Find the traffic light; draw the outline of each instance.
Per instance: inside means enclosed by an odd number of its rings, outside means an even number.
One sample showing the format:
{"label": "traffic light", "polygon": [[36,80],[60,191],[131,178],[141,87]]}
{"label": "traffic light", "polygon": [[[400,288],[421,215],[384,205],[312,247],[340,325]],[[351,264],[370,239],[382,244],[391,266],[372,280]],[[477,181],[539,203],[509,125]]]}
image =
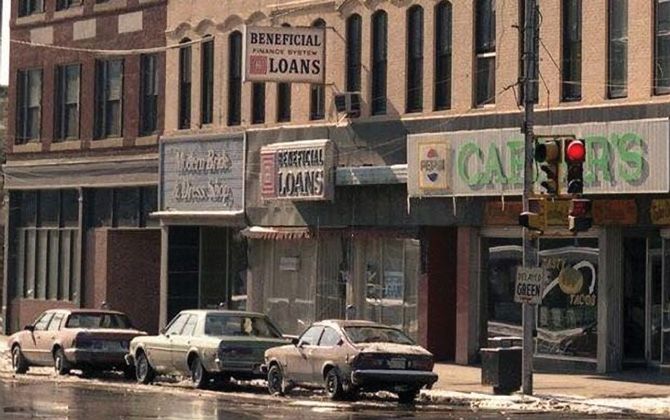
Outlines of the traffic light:
{"label": "traffic light", "polygon": [[561,161],[561,142],[557,139],[551,138],[545,139],[535,139],[534,157],[540,168],[546,175],[546,179],[539,184],[544,188],[544,193],[553,196],[558,196],[560,192],[559,187],[559,169]]}
{"label": "traffic light", "polygon": [[567,194],[583,194],[583,166],[586,156],[585,142],[581,139],[566,139],[564,142],[564,158],[567,165]]}
{"label": "traffic light", "polygon": [[520,213],[518,220],[520,226],[524,227],[542,234],[546,227],[546,213],[544,210],[544,199],[531,199],[529,202],[529,211]]}
{"label": "traffic light", "polygon": [[593,221],[591,211],[592,205],[591,200],[587,199],[576,198],[571,200],[568,222],[569,231],[576,233],[577,232],[586,231],[592,227]]}

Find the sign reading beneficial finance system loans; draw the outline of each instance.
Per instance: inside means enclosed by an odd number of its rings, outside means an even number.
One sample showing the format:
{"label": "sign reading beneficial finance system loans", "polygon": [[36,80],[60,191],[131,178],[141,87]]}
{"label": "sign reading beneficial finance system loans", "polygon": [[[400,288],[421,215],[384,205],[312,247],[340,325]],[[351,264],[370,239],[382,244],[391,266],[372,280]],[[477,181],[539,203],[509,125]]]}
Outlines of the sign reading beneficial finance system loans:
{"label": "sign reading beneficial finance system loans", "polygon": [[259,27],[247,26],[245,30],[245,81],[258,81],[304,83],[324,83],[325,71],[325,28],[305,27]]}

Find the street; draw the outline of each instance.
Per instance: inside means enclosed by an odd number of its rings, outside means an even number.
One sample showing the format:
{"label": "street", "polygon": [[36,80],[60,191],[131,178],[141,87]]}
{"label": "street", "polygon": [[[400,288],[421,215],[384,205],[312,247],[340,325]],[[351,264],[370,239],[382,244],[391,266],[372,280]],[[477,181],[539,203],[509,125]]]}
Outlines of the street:
{"label": "street", "polygon": [[[157,386],[143,386],[113,378],[85,380],[73,376],[62,379],[47,375],[30,374],[19,378],[3,375],[0,379],[0,419],[29,418],[64,419],[227,419],[274,419],[297,418],[358,419],[418,418],[426,419],[459,418],[560,418],[599,418],[569,412],[551,413],[486,410],[476,411],[464,406],[433,405],[422,402],[412,406],[399,406],[395,401],[376,398],[348,403],[332,403],[319,396],[303,393],[287,398],[269,397],[260,386],[235,386],[226,392],[216,391],[195,391],[177,383]],[[614,416],[610,414],[606,418],[627,418],[620,415]]]}

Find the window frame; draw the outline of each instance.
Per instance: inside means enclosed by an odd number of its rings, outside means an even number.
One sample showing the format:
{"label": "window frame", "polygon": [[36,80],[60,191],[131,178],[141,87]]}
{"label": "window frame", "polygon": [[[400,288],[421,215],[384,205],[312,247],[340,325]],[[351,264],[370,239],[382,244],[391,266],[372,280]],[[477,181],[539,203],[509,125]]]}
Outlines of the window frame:
{"label": "window frame", "polygon": [[405,95],[406,99],[405,104],[405,113],[417,113],[423,111],[423,74],[424,70],[423,66],[424,56],[424,9],[419,5],[414,5],[407,10],[406,17],[406,60]]}
{"label": "window frame", "polygon": [[20,18],[38,14],[45,13],[45,9],[44,0],[20,0],[18,7],[18,17]]}
{"label": "window frame", "polygon": [[178,130],[190,129],[191,123],[191,114],[192,106],[191,102],[192,84],[192,54],[191,39],[185,38],[179,44],[187,44],[179,47],[178,56]]}
{"label": "window frame", "polygon": [[[497,38],[497,13],[495,0],[476,0],[474,18],[475,39],[474,48],[475,59],[473,80],[474,88],[473,101],[474,99],[474,107],[479,108],[496,105],[496,64],[497,54],[496,50]],[[486,65],[486,79],[480,78],[480,73]],[[487,15],[484,15],[484,9],[487,9]],[[485,27],[487,27],[486,33],[482,33]],[[485,92],[486,96],[482,96]],[[484,81],[485,86],[482,85]]]}
{"label": "window frame", "polygon": [[[96,60],[95,69],[95,101],[96,103],[94,115],[94,140],[123,137],[124,129],[124,95],[125,85],[124,81],[125,61],[123,58],[109,58],[111,59]],[[117,63],[120,65],[119,76],[120,93],[118,99],[110,99],[109,81],[111,80],[109,76],[111,66]],[[114,133],[109,128],[109,122],[108,113],[111,107],[114,102],[118,102],[119,109],[118,114],[118,133]]]}
{"label": "window frame", "polygon": [[242,99],[242,36],[241,32],[236,30],[230,33],[228,37],[228,97],[227,101],[228,107],[227,126],[236,126],[241,125],[242,119],[241,111]]}
{"label": "window frame", "polygon": [[362,17],[358,14],[351,14],[346,21],[346,48],[345,57],[346,61],[345,68],[345,81],[346,91],[351,92],[361,92],[362,54]]}
{"label": "window frame", "polygon": [[[561,102],[578,102],[582,100],[582,55],[583,13],[582,0],[561,0]],[[573,13],[577,21],[573,24],[567,21]],[[579,40],[571,40],[572,36],[576,36]],[[575,6],[574,11],[568,8]]]}
{"label": "window frame", "polygon": [[[439,111],[451,109],[452,83],[453,64],[452,59],[453,43],[453,6],[450,1],[444,0],[436,4],[434,8],[434,73],[433,90],[434,94],[433,103],[433,111]],[[445,20],[440,19],[442,13],[445,13],[444,19],[449,19],[446,23],[446,27],[442,29],[442,24]],[[447,35],[441,38],[442,33]],[[443,90],[444,95],[440,95]],[[447,99],[442,100],[443,96]]]}
{"label": "window frame", "polygon": [[[16,117],[15,144],[22,144],[41,139],[42,123],[42,114],[44,87],[43,69],[39,68],[30,68],[28,69],[22,69],[17,71],[17,93],[16,106],[17,106]],[[39,96],[37,106],[31,106],[31,100],[30,95],[32,86],[33,76],[39,81]],[[31,129],[36,122],[35,132]],[[36,115],[32,115],[32,111],[36,111]]]}
{"label": "window frame", "polygon": [[202,126],[213,123],[214,93],[215,50],[215,42],[214,37],[210,35],[206,35],[201,42],[201,117],[200,122]]}
{"label": "window frame", "polygon": [[[660,3],[669,3],[668,7],[670,8],[670,2],[667,0],[654,0],[654,26],[653,30],[654,40],[654,47],[653,65],[654,69],[652,94],[658,96],[670,93],[670,76],[666,77],[667,84],[662,86],[660,83],[661,78],[658,73],[663,73],[668,74],[670,71],[670,59],[668,59],[668,67],[666,72],[664,72],[660,65],[659,54],[659,44],[661,40],[666,40],[666,42],[670,43],[670,29],[663,31],[660,28],[660,12],[659,14]],[[670,16],[667,17],[670,21]]]}
{"label": "window frame", "polygon": [[[64,64],[55,66],[55,80],[54,119],[54,140],[67,140],[80,138],[81,104],[81,83],[82,67],[80,63],[75,63],[71,64]],[[77,99],[76,106],[76,127],[74,135],[69,135],[69,107],[72,103],[68,103],[67,92],[69,87],[68,80],[68,71],[73,68],[77,68],[77,91],[76,95]]]}
{"label": "window frame", "polygon": [[252,85],[251,118],[251,124],[265,124],[265,116],[266,84],[265,82],[253,82]]}
{"label": "window frame", "polygon": [[[628,67],[627,69],[628,59],[628,0],[608,0],[607,9],[607,40],[608,44],[607,53],[607,95],[608,99],[615,99],[627,97]],[[623,46],[622,53],[622,62],[623,68],[618,70],[623,72],[622,84],[615,84],[613,77],[615,62],[613,57],[616,53],[616,49],[617,43]],[[616,4],[623,6],[623,27],[619,29],[623,36],[617,37],[613,34],[617,31],[612,27],[617,23],[613,17],[613,11]]]}
{"label": "window frame", "polygon": [[[310,86],[310,108],[309,119],[312,121],[325,119],[326,113],[325,84],[321,83],[316,84],[312,83]],[[318,18],[312,23],[311,27],[318,28],[326,28],[326,23],[322,18]],[[324,67],[322,71],[327,71]]]}
{"label": "window frame", "polygon": [[152,135],[158,132],[158,120],[160,92],[159,70],[160,64],[160,60],[158,54],[144,54],[140,55],[140,102],[139,110],[140,114],[139,129],[139,135],[142,136]]}
{"label": "window frame", "polygon": [[81,5],[82,1],[83,0],[56,0],[56,4],[55,9],[57,11],[67,10],[67,9]]}
{"label": "window frame", "polygon": [[385,115],[387,111],[388,87],[388,15],[385,10],[380,9],[371,16],[371,34],[370,38],[371,46],[371,66],[370,101],[371,115]]}

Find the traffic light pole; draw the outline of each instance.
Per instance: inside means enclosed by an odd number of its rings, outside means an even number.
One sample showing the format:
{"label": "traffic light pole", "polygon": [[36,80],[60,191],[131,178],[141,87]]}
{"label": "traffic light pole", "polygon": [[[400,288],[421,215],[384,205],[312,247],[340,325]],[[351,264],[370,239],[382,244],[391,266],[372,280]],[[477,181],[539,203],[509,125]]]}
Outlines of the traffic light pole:
{"label": "traffic light pole", "polygon": [[[532,193],[533,177],[533,165],[534,159],[533,154],[534,134],[533,130],[534,120],[534,100],[538,77],[536,73],[537,47],[537,35],[536,0],[525,0],[525,12],[522,35],[524,39],[524,73],[523,81],[524,103],[524,118],[523,129],[525,142],[523,205],[523,212],[530,212],[529,199]],[[534,305],[522,303],[522,312],[523,341],[522,362],[522,393],[531,396],[533,392],[533,368],[532,364],[534,345],[535,315]],[[537,267],[538,241],[532,237],[529,228],[523,228],[523,267]]]}

